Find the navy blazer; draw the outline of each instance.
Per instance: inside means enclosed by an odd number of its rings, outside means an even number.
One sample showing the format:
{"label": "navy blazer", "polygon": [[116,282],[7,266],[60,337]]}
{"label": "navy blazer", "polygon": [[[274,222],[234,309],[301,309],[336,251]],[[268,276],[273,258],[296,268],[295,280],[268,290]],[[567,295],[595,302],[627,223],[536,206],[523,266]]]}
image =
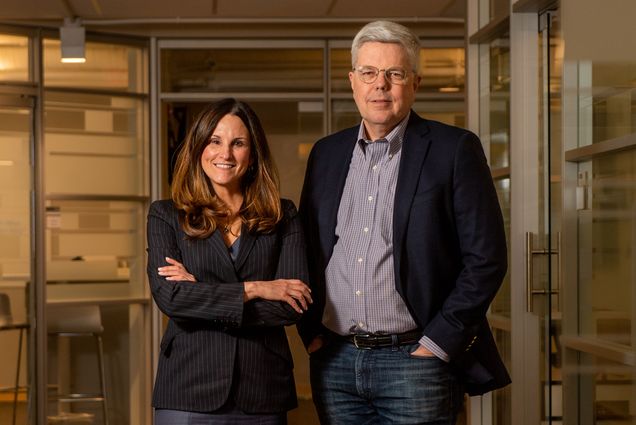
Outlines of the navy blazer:
{"label": "navy blazer", "polygon": [[[242,228],[238,257],[234,264],[218,230],[206,239],[189,239],[179,224],[179,213],[171,200],[153,202],[148,213],[148,276],[153,297],[158,307],[170,320],[162,340],[153,398],[153,407],[199,412],[211,412],[222,406],[232,394],[237,407],[248,413],[272,413],[290,410],[297,406],[292,359],[284,327],[297,321],[301,316],[286,303],[257,299],[244,304],[244,281],[292,278],[307,281],[305,245],[296,209],[291,201],[283,200],[284,218],[271,234],[253,234]],[[165,257],[171,257],[182,263],[189,272],[196,277],[197,282],[171,282],[158,275],[157,268],[166,265]]]}
{"label": "navy blazer", "polygon": [[[498,352],[486,318],[487,309],[501,284],[507,269],[507,250],[502,216],[489,168],[478,137],[466,130],[421,118],[412,110],[403,141],[393,213],[393,245],[395,288],[404,300],[412,316],[422,331],[449,355],[452,365],[466,385],[467,392],[473,396],[507,385],[510,379]],[[359,128],[357,126],[326,137],[316,143],[310,155],[300,205],[300,212],[308,245],[310,280],[314,305],[297,326],[306,346],[316,336],[324,332],[321,322],[324,307],[325,270],[336,242],[335,230],[338,210]]]}

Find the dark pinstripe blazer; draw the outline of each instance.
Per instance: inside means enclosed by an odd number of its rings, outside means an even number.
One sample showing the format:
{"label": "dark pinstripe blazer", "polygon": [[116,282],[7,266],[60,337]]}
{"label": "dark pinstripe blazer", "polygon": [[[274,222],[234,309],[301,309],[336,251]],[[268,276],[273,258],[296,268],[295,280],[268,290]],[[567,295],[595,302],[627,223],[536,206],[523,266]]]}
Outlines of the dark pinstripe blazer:
{"label": "dark pinstripe blazer", "polygon": [[[239,408],[248,413],[266,413],[283,412],[297,405],[293,373],[293,363],[283,326],[297,322],[299,315],[287,303],[262,300],[243,301],[243,281],[295,278],[307,281],[305,244],[295,207],[291,201],[283,200],[284,218],[272,234],[253,234],[242,228],[238,258],[234,264],[218,230],[205,240],[188,239],[178,223],[178,212],[171,201],[156,201],[150,207],[147,226],[148,244],[148,276],[153,297],[160,310],[170,318],[167,329],[163,337],[153,397],[153,407],[210,413],[219,408],[231,397]],[[166,264],[165,257],[170,257],[182,262],[189,272],[196,277],[197,282],[171,282],[158,275],[157,268]]]}

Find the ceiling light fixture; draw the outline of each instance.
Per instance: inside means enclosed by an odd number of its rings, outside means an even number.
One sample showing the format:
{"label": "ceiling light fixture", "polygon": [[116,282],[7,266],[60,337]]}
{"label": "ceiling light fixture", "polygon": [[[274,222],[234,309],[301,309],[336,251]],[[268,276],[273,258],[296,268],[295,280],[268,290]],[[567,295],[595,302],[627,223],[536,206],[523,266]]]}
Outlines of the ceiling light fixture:
{"label": "ceiling light fixture", "polygon": [[83,63],[86,61],[85,56],[85,28],[83,27],[79,18],[72,19],[68,18],[64,18],[64,25],[60,29],[61,51],[61,62],[66,63]]}

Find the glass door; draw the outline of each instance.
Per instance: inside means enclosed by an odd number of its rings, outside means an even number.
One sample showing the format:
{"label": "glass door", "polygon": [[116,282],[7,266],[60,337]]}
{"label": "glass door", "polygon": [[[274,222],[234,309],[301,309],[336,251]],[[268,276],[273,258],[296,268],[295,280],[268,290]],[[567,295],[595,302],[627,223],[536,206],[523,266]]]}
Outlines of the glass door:
{"label": "glass door", "polygon": [[33,422],[32,412],[34,405],[30,389],[34,388],[33,358],[34,314],[32,289],[34,263],[32,242],[33,192],[33,173],[32,158],[34,134],[33,106],[31,98],[0,95],[0,348],[0,364],[4,365],[0,369],[0,424],[24,424]]}
{"label": "glass door", "polygon": [[537,211],[536,232],[527,232],[526,237],[526,287],[527,291],[526,304],[526,311],[537,316],[539,325],[539,362],[540,382],[539,398],[541,402],[539,415],[542,424],[561,424],[563,420],[563,392],[560,338],[562,326],[562,315],[561,222],[562,202],[561,153],[562,149],[561,118],[562,45],[558,12],[550,11],[539,15],[539,83],[540,87],[539,110],[537,193]]}
{"label": "glass door", "polygon": [[[562,8],[561,19],[566,46],[563,69],[564,199],[565,252],[564,263],[563,332],[559,339],[562,346],[564,399],[563,403],[563,423],[567,425],[617,425],[636,423],[636,257],[636,67],[635,51],[624,43],[636,39],[636,29],[626,25],[627,34],[616,34],[612,29],[624,27],[619,23],[623,17],[634,13],[623,8],[605,10],[612,19],[599,19],[597,12],[586,19],[581,8]],[[590,24],[594,24],[594,33],[589,32]],[[578,31],[571,29],[578,24]]]}

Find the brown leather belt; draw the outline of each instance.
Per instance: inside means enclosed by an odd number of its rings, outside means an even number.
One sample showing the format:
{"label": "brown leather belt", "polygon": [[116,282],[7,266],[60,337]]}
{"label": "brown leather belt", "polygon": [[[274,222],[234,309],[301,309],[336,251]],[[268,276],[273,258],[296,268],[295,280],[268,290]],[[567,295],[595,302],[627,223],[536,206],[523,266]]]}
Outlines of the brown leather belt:
{"label": "brown leather belt", "polygon": [[353,334],[340,337],[355,345],[359,349],[371,349],[385,347],[390,347],[416,343],[420,340],[422,334],[420,330],[415,330],[397,334]]}

